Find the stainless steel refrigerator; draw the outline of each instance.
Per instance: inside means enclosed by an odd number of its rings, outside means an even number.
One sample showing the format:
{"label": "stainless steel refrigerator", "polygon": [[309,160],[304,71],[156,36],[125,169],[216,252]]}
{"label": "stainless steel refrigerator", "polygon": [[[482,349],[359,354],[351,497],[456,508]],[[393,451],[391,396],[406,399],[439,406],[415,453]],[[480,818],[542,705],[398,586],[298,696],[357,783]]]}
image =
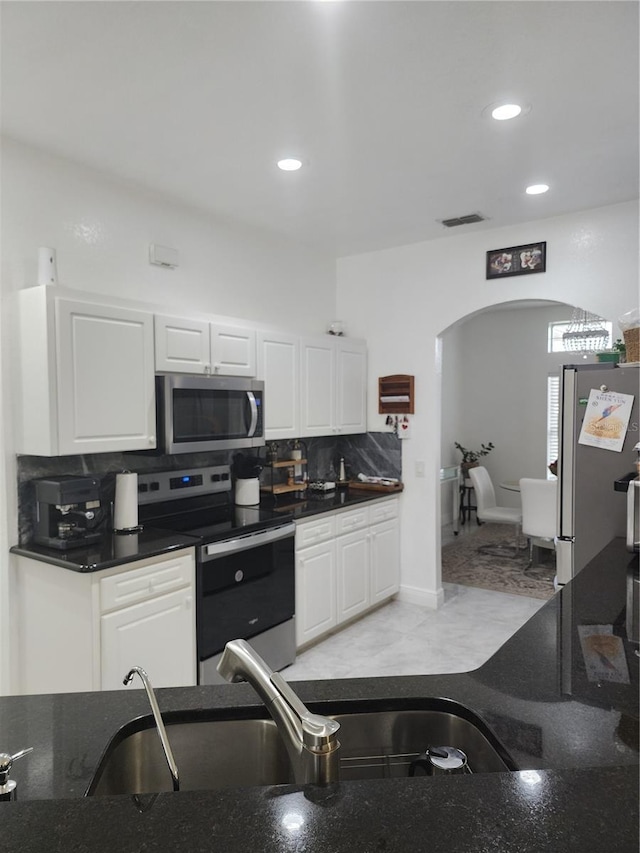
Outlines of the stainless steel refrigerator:
{"label": "stainless steel refrigerator", "polygon": [[[563,366],[560,385],[560,400],[558,482],[558,503],[557,578],[559,584],[565,584],[616,536],[626,537],[626,493],[614,490],[614,481],[634,470],[636,457],[633,448],[640,439],[639,426],[640,369],[636,366],[617,365],[610,363]],[[592,389],[633,395],[634,401],[622,450],[615,451],[578,443]]]}

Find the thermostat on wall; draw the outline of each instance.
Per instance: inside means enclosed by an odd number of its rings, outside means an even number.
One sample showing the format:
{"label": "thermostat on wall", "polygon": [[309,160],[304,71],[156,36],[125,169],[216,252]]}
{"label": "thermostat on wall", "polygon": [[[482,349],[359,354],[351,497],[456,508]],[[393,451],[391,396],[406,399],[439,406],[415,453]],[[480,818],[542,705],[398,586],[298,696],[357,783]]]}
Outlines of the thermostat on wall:
{"label": "thermostat on wall", "polygon": [[170,268],[176,268],[179,264],[179,254],[177,250],[152,243],[149,248],[149,259],[151,264],[157,265]]}

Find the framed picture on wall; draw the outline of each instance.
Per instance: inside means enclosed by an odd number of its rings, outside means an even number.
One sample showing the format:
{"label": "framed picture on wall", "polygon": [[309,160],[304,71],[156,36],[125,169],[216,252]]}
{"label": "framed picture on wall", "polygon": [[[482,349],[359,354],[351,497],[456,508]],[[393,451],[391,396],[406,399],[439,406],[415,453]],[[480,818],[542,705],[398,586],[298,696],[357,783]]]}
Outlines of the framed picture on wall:
{"label": "framed picture on wall", "polygon": [[546,272],[546,241],[487,251],[486,256],[486,280],[542,272]]}

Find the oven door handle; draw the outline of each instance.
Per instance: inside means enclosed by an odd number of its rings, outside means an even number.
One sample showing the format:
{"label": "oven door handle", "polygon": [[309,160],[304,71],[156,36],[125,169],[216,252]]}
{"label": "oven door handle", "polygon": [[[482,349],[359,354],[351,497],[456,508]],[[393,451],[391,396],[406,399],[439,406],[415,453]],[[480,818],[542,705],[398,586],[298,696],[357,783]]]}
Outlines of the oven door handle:
{"label": "oven door handle", "polygon": [[291,522],[273,529],[252,533],[233,539],[201,546],[200,551],[201,563],[235,552],[251,549],[293,536],[295,532],[295,523]]}

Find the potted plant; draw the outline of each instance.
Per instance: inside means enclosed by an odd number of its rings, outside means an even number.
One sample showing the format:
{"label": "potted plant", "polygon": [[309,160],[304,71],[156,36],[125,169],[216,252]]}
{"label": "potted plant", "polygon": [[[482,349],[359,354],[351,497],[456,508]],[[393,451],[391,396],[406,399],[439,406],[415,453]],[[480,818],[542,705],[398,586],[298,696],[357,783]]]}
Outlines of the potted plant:
{"label": "potted plant", "polygon": [[626,349],[625,343],[621,339],[617,339],[608,350],[604,350],[595,354],[597,362],[612,362],[616,363],[625,361]]}
{"label": "potted plant", "polygon": [[459,442],[454,442],[455,446],[462,454],[462,460],[461,467],[462,471],[466,473],[470,467],[477,467],[479,463],[479,459],[489,454],[494,448],[494,444],[490,442],[486,444],[482,443],[480,450],[474,450],[465,448]]}

